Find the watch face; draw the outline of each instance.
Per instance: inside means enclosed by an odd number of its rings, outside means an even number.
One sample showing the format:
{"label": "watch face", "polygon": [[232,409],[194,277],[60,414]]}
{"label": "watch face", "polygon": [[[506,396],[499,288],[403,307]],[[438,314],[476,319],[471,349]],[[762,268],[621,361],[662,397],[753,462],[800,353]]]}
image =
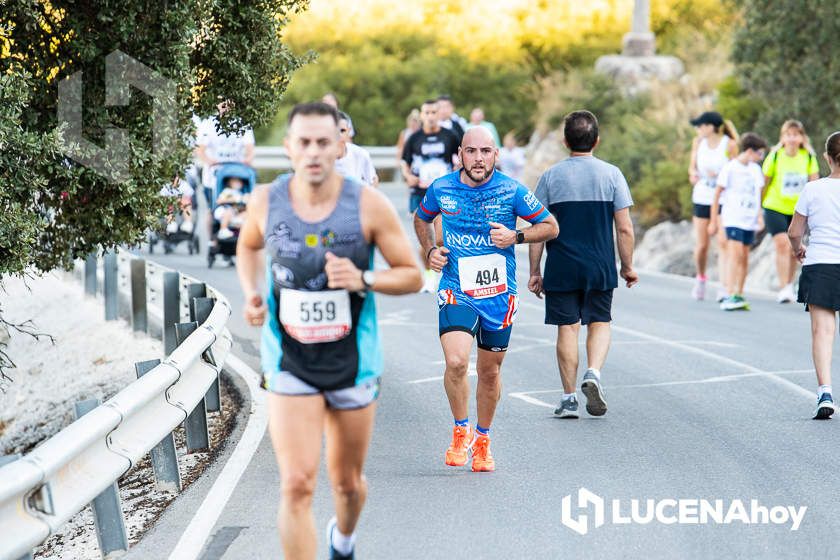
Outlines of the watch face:
{"label": "watch face", "polygon": [[371,287],[375,280],[375,276],[373,271],[369,270],[363,272],[362,278],[363,282],[367,287]]}

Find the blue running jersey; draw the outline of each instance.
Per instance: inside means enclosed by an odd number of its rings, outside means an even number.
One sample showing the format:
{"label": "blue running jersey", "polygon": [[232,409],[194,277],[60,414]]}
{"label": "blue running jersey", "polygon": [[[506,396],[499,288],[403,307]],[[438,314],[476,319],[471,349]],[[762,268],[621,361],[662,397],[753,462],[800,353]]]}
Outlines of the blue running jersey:
{"label": "blue running jersey", "polygon": [[444,267],[439,289],[439,302],[441,306],[447,304],[461,304],[470,306],[495,329],[501,329],[511,325],[516,309],[516,266],[514,245],[502,250],[494,246],[490,239],[491,222],[499,223],[512,230],[516,229],[517,217],[534,224],[546,220],[551,214],[525,186],[496,170],[488,182],[477,187],[470,187],[460,181],[460,170],[436,179],[428,189],[417,211],[417,215],[426,222],[431,222],[441,214],[444,245],[449,251],[448,264]]}

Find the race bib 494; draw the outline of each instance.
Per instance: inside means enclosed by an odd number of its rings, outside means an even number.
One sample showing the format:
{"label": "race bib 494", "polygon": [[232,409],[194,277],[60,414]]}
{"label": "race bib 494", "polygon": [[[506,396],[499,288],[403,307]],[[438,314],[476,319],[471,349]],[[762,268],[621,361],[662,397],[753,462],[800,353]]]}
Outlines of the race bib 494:
{"label": "race bib 494", "polygon": [[504,255],[495,254],[470,257],[466,257],[458,259],[459,278],[461,289],[463,293],[475,299],[489,298],[507,292],[507,262]]}

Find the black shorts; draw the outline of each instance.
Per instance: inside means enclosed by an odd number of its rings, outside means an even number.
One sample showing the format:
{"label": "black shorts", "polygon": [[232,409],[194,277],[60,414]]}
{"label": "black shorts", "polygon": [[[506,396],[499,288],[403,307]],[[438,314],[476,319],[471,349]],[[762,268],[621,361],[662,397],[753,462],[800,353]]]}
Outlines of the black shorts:
{"label": "black shorts", "polygon": [[556,325],[571,325],[580,322],[585,325],[595,322],[603,322],[607,323],[612,321],[611,310],[613,290],[578,290],[561,292],[551,291],[546,292],[546,311],[545,324]]}
{"label": "black shorts", "polygon": [[809,304],[840,312],[840,264],[811,264],[803,267],[799,282],[798,301],[806,305],[806,311]]}
{"label": "black shorts", "polygon": [[[702,219],[711,219],[711,205],[694,204],[693,212],[693,216]],[[719,208],[719,213],[722,212],[722,204]]]}
{"label": "black shorts", "polygon": [[780,213],[776,211],[764,208],[764,212],[765,226],[766,230],[771,236],[786,233],[791,224],[793,216]]}

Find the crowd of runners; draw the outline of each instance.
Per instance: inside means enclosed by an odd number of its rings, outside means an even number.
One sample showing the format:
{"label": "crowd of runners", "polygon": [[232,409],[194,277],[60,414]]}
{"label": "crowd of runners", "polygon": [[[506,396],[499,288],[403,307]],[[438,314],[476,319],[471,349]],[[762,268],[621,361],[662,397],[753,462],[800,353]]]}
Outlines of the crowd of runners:
{"label": "crowd of runners", "polygon": [[[621,170],[593,155],[601,139],[597,117],[587,110],[570,113],[563,122],[564,140],[570,156],[545,171],[533,192],[502,170],[499,135],[480,110],[472,111],[469,123],[458,116],[448,95],[430,99],[410,114],[401,137],[400,170],[409,191],[409,203],[417,244],[410,240],[394,207],[376,187],[376,171],[353,146],[353,124],[331,93],[320,101],[298,105],[289,114],[285,146],[294,171],[254,190],[238,242],[238,273],[245,296],[245,319],[262,330],[263,387],[269,392],[270,432],[281,476],[280,535],[286,558],[315,558],[317,543],[312,506],[323,436],[336,513],[326,529],[331,559],[353,558],[356,525],[368,494],[363,472],[384,365],[377,323],[374,292],[399,296],[425,290],[437,294],[438,332],[444,357],[444,391],[452,413],[452,426],[441,452],[444,464],[483,473],[497,468],[491,450],[491,429],[501,394],[501,370],[519,305],[515,245],[528,244],[530,271],[527,289],[545,302],[545,323],[557,327],[557,364],[564,392],[554,413],[563,418],[579,418],[578,387],[589,415],[603,416],[608,409],[601,378],[610,343],[613,293],[621,280],[628,289],[639,281],[633,266],[634,235],[631,192]],[[829,379],[836,310],[840,309],[840,132],[828,139],[825,156],[833,174],[816,182],[814,157],[801,123],[785,122],[780,146],[767,155],[767,142],[751,132],[739,136],[717,113],[705,113],[693,121],[698,130],[688,174],[694,185],[697,276],[693,297],[704,299],[709,240],[718,242],[726,292],[719,294],[723,310],[746,308],[743,290],[750,244],[762,224],[775,236],[782,289],[778,300],[791,301],[796,261],[804,260],[798,300],[809,305],[814,326],[814,356],[819,384],[816,418],[828,418],[834,410]],[[474,340],[477,345],[475,422],[470,421],[468,366]],[[586,326],[587,368],[578,386],[578,339],[581,326]],[[373,269],[375,249],[389,268]],[[806,227],[811,232],[807,251],[802,242]]]}

